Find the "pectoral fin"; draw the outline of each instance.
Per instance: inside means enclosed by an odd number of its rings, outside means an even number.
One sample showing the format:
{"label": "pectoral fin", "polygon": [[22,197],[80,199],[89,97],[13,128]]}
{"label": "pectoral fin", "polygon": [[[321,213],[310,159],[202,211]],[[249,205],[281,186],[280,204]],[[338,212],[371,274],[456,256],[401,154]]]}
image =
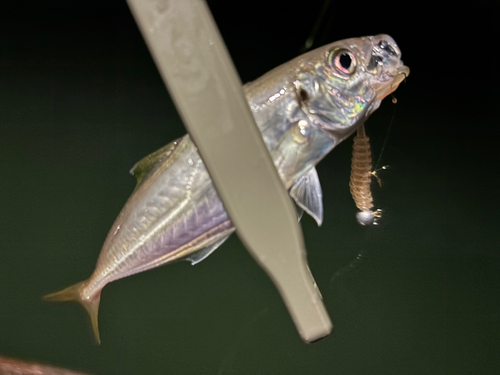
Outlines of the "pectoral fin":
{"label": "pectoral fin", "polygon": [[298,222],[300,222],[301,219],[303,215],[304,210],[300,207],[296,205],[295,206],[297,217]]}
{"label": "pectoral fin", "polygon": [[178,146],[182,139],[177,139],[179,140],[174,141],[154,152],[145,157],[135,164],[129,172],[137,178],[137,184],[135,189],[137,189],[154,168],[171,155],[175,150]]}
{"label": "pectoral fin", "polygon": [[312,168],[309,172],[301,177],[290,189],[290,194],[298,206],[304,210],[316,220],[318,226],[321,226],[323,218],[322,192],[320,182],[315,168]]}
{"label": "pectoral fin", "polygon": [[185,260],[188,260],[193,266],[197,264],[205,259],[210,255],[227,240],[229,236],[227,236],[210,245],[200,250],[185,258]]}

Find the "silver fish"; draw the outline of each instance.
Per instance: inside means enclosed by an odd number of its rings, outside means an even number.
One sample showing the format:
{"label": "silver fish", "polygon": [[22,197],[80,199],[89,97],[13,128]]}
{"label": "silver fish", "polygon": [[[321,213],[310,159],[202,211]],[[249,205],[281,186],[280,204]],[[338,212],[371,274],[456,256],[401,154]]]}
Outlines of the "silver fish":
{"label": "silver fish", "polygon": [[[338,144],[352,134],[379,106],[382,99],[394,91],[410,71],[401,61],[401,52],[392,38],[386,35],[374,36],[342,40],[322,47],[298,57],[274,69],[255,81],[245,85],[244,90],[251,110],[283,183],[298,206],[309,214],[321,225],[323,218],[322,193],[315,165]],[[74,300],[80,302],[90,314],[96,338],[99,342],[97,316],[102,288],[109,282],[181,259],[189,260],[193,265],[203,260],[222,244],[235,229],[225,211],[194,143],[187,134],[137,163],[131,171],[137,178],[138,184],[113,225],[105,241],[94,271],[89,279],[61,291],[47,295],[45,299],[61,301]]]}

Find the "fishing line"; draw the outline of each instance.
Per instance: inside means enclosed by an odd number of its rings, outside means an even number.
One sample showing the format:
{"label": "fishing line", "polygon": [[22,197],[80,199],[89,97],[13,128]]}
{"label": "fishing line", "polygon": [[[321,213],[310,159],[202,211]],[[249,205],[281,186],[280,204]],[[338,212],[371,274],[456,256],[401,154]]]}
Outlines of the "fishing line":
{"label": "fishing line", "polygon": [[389,166],[384,166],[380,168],[378,168],[379,165],[381,161],[383,153],[385,150],[389,136],[389,135],[391,131],[395,116],[397,104],[397,100],[395,96],[391,94],[392,98],[392,102],[394,105],[392,115],[389,124],[386,136],[383,143],[378,159],[375,165],[375,167],[372,173],[377,179],[379,183],[381,186],[381,182],[376,175],[376,172],[383,169],[387,169],[388,167]]}
{"label": "fishing line", "polygon": [[300,53],[303,53],[309,50],[312,46],[313,45],[316,38],[319,30],[324,20],[326,14],[332,1],[333,0],[324,0],[323,5],[319,15],[309,35],[304,44],[300,49]]}
{"label": "fishing line", "polygon": [[[382,184],[376,175],[376,172],[381,169],[387,169],[388,167],[389,166],[384,166],[380,168],[377,167],[380,163],[382,156],[383,153],[386,147],[388,138],[390,133],[395,116],[397,104],[398,102],[396,97],[391,93],[392,101],[394,105],[394,106],[392,114],[386,136],[378,158],[377,162],[373,171],[373,175],[377,178],[380,186]],[[406,84],[406,74],[401,72],[404,76],[403,82]]]}

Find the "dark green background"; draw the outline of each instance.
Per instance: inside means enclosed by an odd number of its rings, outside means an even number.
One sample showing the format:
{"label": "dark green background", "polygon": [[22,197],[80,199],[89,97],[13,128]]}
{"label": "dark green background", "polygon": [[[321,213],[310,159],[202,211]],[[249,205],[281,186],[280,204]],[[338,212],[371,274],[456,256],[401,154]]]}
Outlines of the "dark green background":
{"label": "dark green background", "polygon": [[[374,186],[375,200],[386,212],[381,226],[372,229],[359,226],[354,219],[356,210],[349,193],[351,140],[340,145],[317,167],[324,191],[325,221],[320,229],[309,216],[302,221],[310,265],[335,326],[331,336],[309,346],[301,341],[275,287],[234,236],[202,264],[193,267],[182,261],[109,284],[103,291],[100,313],[101,347],[94,344],[85,311],[75,304],[58,305],[41,302],[41,296],[87,278],[92,272],[105,236],[136,183],[127,172],[138,159],[182,135],[185,131],[124,1],[26,2],[14,6],[0,5],[0,355],[52,364],[96,374],[161,374],[165,373],[398,375],[423,374],[483,375],[500,373],[500,248],[498,115],[497,48],[492,36],[499,31],[494,17],[500,9],[491,1],[476,1],[466,7],[441,10],[439,3],[341,2],[331,3],[316,45],[348,37],[387,33],[396,39],[412,74],[396,93],[397,106],[386,100],[366,125],[376,160],[394,113],[394,120],[381,163],[392,167],[381,174],[383,189]],[[208,1],[244,83],[296,56],[320,11],[323,2],[257,1],[213,1]]]}

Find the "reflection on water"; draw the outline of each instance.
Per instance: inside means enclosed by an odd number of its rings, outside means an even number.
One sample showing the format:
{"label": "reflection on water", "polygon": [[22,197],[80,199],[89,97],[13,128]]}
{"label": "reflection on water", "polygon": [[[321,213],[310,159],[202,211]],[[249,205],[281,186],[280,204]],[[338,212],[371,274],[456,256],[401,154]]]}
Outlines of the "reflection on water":
{"label": "reflection on water", "polygon": [[360,251],[356,256],[350,263],[345,266],[341,268],[332,276],[330,280],[330,284],[334,283],[336,280],[343,277],[348,273],[354,269],[361,265],[362,261],[363,263],[365,259],[365,251]]}

